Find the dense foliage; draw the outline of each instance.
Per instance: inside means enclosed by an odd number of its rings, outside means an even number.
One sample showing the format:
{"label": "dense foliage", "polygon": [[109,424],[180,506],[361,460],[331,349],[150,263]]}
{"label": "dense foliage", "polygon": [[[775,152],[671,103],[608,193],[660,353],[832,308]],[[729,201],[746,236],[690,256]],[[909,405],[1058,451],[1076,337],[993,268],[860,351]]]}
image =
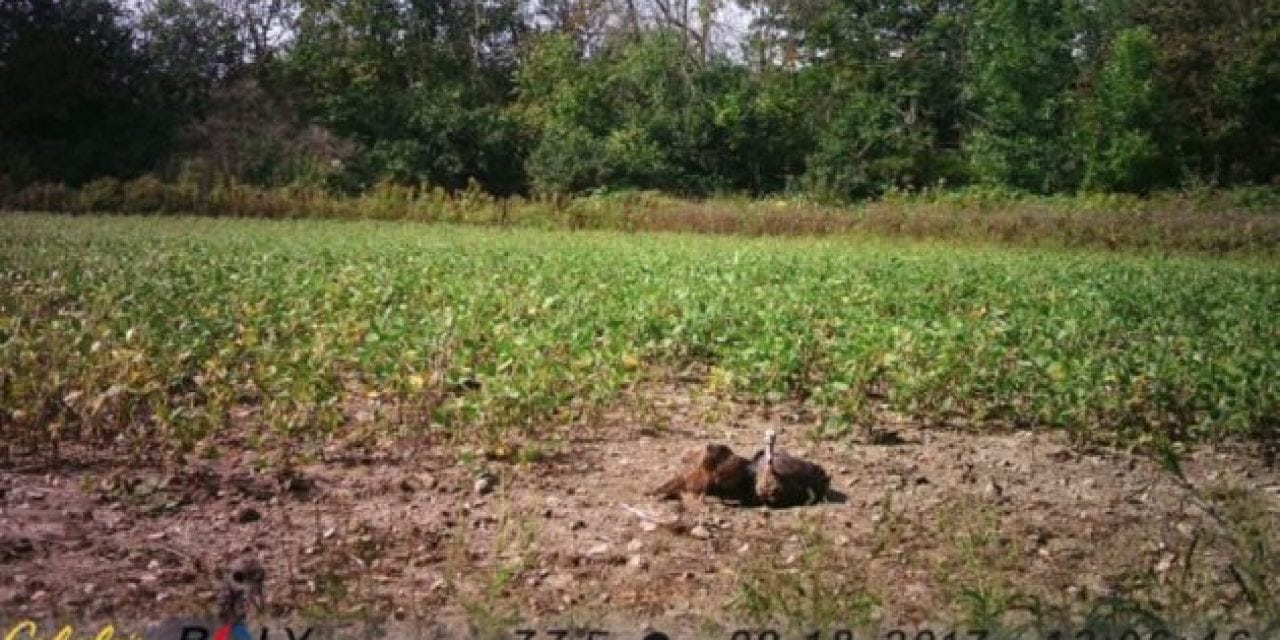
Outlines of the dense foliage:
{"label": "dense foliage", "polygon": [[167,181],[304,187],[359,194],[384,181],[462,190],[474,183],[489,193],[578,193],[601,188],[657,189],[681,194],[798,192],[828,200],[873,197],[888,191],[971,185],[1030,192],[1119,191],[1143,193],[1162,188],[1274,183],[1280,173],[1280,5],[1262,0],[1135,0],[740,0],[734,3],[714,0],[496,0],[491,2],[391,0],[17,0],[0,5],[0,184],[13,192],[35,183],[80,184],[99,176],[127,179],[150,172]]}
{"label": "dense foliage", "polygon": [[840,241],[791,241],[500,230],[365,222],[259,222],[210,219],[8,217],[0,231],[0,414],[14,446],[64,441],[124,441],[144,448],[195,443],[248,416],[263,423],[262,437],[322,437],[340,427],[343,438],[371,426],[373,436],[395,432],[477,434],[499,442],[533,438],[613,401],[620,389],[655,367],[702,369],[708,390],[804,399],[830,418],[826,429],[852,429],[882,402],[898,411],[933,421],[963,418],[1068,428],[1085,437],[1154,435],[1187,438],[1273,435],[1280,406],[1280,341],[1274,316],[1280,301],[1280,274],[1271,260],[1241,261],[962,249]]}

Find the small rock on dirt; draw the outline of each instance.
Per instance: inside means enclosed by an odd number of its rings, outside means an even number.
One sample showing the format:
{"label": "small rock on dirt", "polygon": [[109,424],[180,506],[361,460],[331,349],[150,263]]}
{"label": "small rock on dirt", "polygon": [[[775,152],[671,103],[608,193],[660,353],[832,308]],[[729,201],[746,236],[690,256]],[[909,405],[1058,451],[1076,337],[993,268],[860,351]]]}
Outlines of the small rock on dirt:
{"label": "small rock on dirt", "polygon": [[1064,463],[1072,459],[1072,454],[1070,450],[1066,448],[1058,448],[1051,451],[1045,456],[1049,459],[1055,462]]}
{"label": "small rock on dirt", "polygon": [[699,539],[709,539],[711,535],[708,529],[701,525],[697,525],[689,531],[689,536]]}
{"label": "small rock on dirt", "polygon": [[245,507],[236,512],[235,517],[235,522],[239,524],[247,524],[261,520],[261,513],[256,509],[252,507]]}
{"label": "small rock on dirt", "polygon": [[486,474],[481,476],[475,481],[474,490],[478,495],[485,495],[491,492],[495,487],[497,483],[494,477]]}
{"label": "small rock on dirt", "polygon": [[34,544],[28,537],[12,537],[8,538],[0,539],[0,560],[7,559],[15,559],[21,556],[25,556],[34,552]]}
{"label": "small rock on dirt", "polygon": [[286,483],[286,490],[291,493],[297,495],[308,494],[314,487],[314,482],[309,478],[298,475],[292,475]]}

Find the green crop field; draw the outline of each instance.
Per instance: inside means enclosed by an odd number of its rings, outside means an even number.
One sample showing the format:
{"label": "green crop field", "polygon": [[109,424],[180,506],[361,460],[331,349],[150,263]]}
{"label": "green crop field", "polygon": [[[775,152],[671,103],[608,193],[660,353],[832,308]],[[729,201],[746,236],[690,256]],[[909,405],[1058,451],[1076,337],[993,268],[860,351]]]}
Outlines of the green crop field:
{"label": "green crop field", "polygon": [[821,412],[830,434],[873,420],[881,403],[920,419],[1065,428],[1087,437],[1202,439],[1273,434],[1280,411],[1280,270],[1272,259],[1227,259],[965,248],[851,239],[783,240],[485,229],[382,223],[5,215],[0,226],[0,415],[8,442],[41,448],[59,442],[125,442],[155,450],[188,446],[252,414],[259,437],[318,438],[350,425],[352,412],[373,405],[372,424],[392,435],[433,428],[464,437],[537,439],[544,429],[614,402],[619,391],[655,367],[680,369],[696,364],[709,373],[697,384],[761,399],[803,398]]}

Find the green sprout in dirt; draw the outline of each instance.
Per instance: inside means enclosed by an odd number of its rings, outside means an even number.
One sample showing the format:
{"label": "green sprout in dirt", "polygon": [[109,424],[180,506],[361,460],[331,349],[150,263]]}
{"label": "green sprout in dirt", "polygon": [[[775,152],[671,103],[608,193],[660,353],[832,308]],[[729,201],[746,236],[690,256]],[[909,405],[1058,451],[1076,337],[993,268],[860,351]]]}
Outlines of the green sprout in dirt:
{"label": "green sprout in dirt", "polygon": [[858,565],[841,556],[841,550],[823,534],[820,522],[807,521],[804,528],[795,558],[786,558],[767,551],[744,566],[738,577],[739,586],[731,602],[731,608],[755,624],[766,627],[782,625],[795,632],[837,628],[863,629],[871,624],[880,611],[880,599],[868,589],[864,573],[858,569]]}

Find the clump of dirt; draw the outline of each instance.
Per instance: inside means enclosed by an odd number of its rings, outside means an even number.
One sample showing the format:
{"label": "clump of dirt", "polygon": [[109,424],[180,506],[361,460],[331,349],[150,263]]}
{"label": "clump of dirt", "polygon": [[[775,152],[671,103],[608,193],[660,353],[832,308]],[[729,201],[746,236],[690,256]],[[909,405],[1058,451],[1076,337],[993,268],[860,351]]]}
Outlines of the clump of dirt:
{"label": "clump of dirt", "polygon": [[[387,443],[370,456],[331,455],[281,468],[262,453],[223,444],[221,457],[164,468],[64,455],[63,461],[9,460],[0,485],[0,622],[24,619],[130,624],[211,610],[216,569],[237,554],[255,553],[267,564],[269,617],[282,620],[387,621],[404,625],[448,624],[467,632],[549,626],[554,620],[597,620],[607,628],[730,629],[801,615],[825,624],[917,625],[1011,615],[1027,599],[1065,609],[1116,596],[1171,616],[1194,611],[1242,620],[1265,615],[1268,558],[1240,560],[1230,504],[1248,504],[1255,519],[1280,514],[1280,474],[1244,447],[1188,451],[1182,465],[1190,487],[1147,458],[1122,451],[1074,447],[1056,432],[930,428],[882,414],[874,438],[813,441],[816,419],[797,404],[752,404],[703,393],[698,386],[671,380],[636,388],[601,419],[563,433],[558,449],[523,464],[492,460],[440,443]],[[769,428],[781,432],[780,446],[825,466],[840,499],[815,506],[781,510],[650,499],[643,494],[675,473],[684,454],[709,442],[721,442],[750,457]]]}

